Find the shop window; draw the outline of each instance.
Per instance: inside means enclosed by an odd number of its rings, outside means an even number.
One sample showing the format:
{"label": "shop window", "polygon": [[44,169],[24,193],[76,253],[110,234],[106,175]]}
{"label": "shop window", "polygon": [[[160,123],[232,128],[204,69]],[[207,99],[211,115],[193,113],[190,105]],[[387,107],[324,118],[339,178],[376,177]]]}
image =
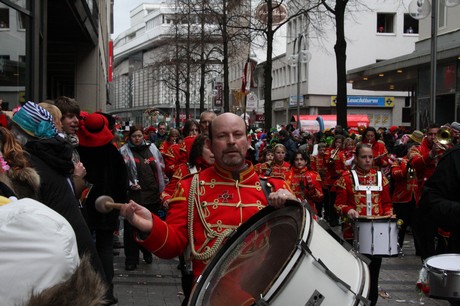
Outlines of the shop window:
{"label": "shop window", "polygon": [[380,33],[394,33],[394,29],[395,15],[394,13],[377,13],[377,32]]}
{"label": "shop window", "polygon": [[405,34],[418,34],[419,32],[419,21],[411,17],[410,14],[404,14],[404,27],[403,29]]}
{"label": "shop window", "polygon": [[10,28],[9,17],[9,9],[7,8],[0,8],[0,29],[6,29]]}

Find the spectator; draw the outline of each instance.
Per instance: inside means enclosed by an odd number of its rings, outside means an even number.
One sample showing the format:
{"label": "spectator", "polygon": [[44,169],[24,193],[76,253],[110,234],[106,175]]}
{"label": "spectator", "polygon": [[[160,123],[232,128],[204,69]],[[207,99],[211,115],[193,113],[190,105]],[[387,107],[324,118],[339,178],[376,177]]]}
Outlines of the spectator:
{"label": "spectator", "polygon": [[157,148],[159,148],[163,142],[167,140],[167,130],[166,123],[164,122],[159,122],[157,128],[157,132],[151,137],[150,141],[155,144]]}
{"label": "spectator", "polygon": [[113,232],[118,229],[118,210],[113,210],[106,214],[98,212],[95,207],[95,202],[98,197],[103,195],[110,196],[115,202],[122,203],[126,202],[127,178],[127,172],[123,158],[116,148],[112,143],[113,135],[108,127],[108,120],[104,115],[96,113],[87,115],[81,122],[77,133],[80,143],[77,149],[81,159],[87,169],[86,179],[92,186],[86,200],[86,204],[89,228],[94,232],[95,236],[97,252],[102,263],[111,295],[110,300],[111,303],[116,303],[117,299],[113,295],[113,284],[112,282],[114,274],[113,267]]}
{"label": "spectator", "polygon": [[208,135],[208,127],[210,124],[212,120],[216,118],[216,114],[214,112],[210,111],[205,111],[201,113],[200,118],[200,123],[199,121],[200,127],[200,132],[203,134]]}
{"label": "spectator", "polygon": [[[141,126],[132,126],[128,135],[128,142],[120,150],[127,167],[129,182],[128,195],[129,199],[140,203],[151,212],[164,219],[166,214],[161,204],[160,195],[165,186],[163,170],[164,166],[163,159],[159,151],[154,144],[144,140]],[[129,222],[124,219],[124,247],[126,259],[125,260],[125,270],[130,271],[136,269],[139,262],[139,249],[143,254],[144,261],[148,264],[151,264],[153,260],[151,253],[144,248],[138,246],[134,239],[134,230]]]}
{"label": "spectator", "polygon": [[[49,112],[32,102],[27,102],[13,117],[12,132],[30,155],[30,164],[36,169],[40,176],[39,201],[59,213],[71,224],[76,236],[79,255],[89,254],[92,265],[97,273],[105,279],[105,274],[100,261],[89,229],[79,209],[79,203],[74,195],[72,183],[70,177],[74,168],[72,161],[72,145],[61,137],[57,136],[57,130],[54,125],[53,119]],[[107,292],[106,297],[109,306],[114,304],[112,292]]]}

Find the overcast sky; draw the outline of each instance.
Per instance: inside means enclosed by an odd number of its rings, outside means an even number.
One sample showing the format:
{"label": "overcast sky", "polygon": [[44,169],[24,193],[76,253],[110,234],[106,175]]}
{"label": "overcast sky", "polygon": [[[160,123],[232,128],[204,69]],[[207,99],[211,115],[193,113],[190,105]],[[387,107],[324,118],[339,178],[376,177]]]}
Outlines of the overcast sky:
{"label": "overcast sky", "polygon": [[152,3],[156,2],[155,0],[151,1],[147,0],[114,0],[114,33],[112,38],[114,39],[122,32],[128,29],[130,25],[130,11],[136,7],[140,4],[145,3]]}

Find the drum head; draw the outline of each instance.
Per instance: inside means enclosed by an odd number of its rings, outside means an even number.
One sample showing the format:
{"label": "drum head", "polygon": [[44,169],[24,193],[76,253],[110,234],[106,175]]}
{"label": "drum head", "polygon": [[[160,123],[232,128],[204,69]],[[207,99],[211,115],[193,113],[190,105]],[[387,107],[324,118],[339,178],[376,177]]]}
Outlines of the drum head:
{"label": "drum head", "polygon": [[278,209],[266,207],[243,224],[228,240],[223,247],[219,250],[198,280],[190,298],[189,305],[250,305],[259,299],[271,286],[285,266],[296,249],[296,245],[301,237],[306,222],[305,209],[298,205],[293,205]]}
{"label": "drum head", "polygon": [[454,272],[460,272],[460,254],[440,254],[442,255],[437,255],[430,257],[426,260],[426,266],[429,268],[433,268],[439,270],[446,270]]}

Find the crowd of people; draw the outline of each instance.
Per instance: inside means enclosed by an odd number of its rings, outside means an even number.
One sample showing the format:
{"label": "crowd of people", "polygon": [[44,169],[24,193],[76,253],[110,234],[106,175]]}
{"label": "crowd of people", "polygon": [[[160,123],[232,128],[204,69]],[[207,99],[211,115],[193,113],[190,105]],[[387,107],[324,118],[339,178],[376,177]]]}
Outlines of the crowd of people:
{"label": "crowd of people", "polygon": [[[18,110],[0,132],[1,151],[0,192],[10,206],[16,199],[33,198],[62,216],[74,231],[77,249],[74,256],[85,257],[104,289],[105,295],[93,297],[108,306],[117,303],[113,287],[113,238],[119,227],[119,214],[123,217],[125,270],[137,270],[141,252],[145,263],[152,264],[152,253],[163,258],[179,257],[186,305],[194,282],[231,233],[253,215],[266,206],[282,207],[289,200],[301,201],[318,218],[324,219],[333,227],[340,226],[345,240],[354,243],[353,221],[361,217],[384,217],[401,219],[398,242],[403,251],[404,237],[408,227],[413,231],[416,252],[423,260],[433,255],[449,252],[460,253],[459,226],[460,205],[456,188],[459,178],[457,140],[460,133],[460,125],[455,122],[441,129],[449,137],[440,136],[440,125],[429,125],[424,132],[393,126],[388,129],[368,127],[352,133],[340,126],[317,133],[302,132],[289,125],[278,130],[249,129],[243,119],[232,113],[216,114],[210,111],[202,112],[199,121],[188,119],[182,129],[169,128],[165,121],[149,127],[131,126],[120,132],[114,117],[100,112],[84,113],[74,99],[59,96],[55,101],[45,101],[39,104],[28,102]],[[378,298],[378,279],[382,257],[366,254],[370,261],[370,302],[375,305]],[[115,203],[128,203],[119,210],[99,211],[97,203],[100,196],[109,196]],[[12,297],[9,304],[24,303],[33,291],[31,286],[20,296]],[[72,273],[66,272],[65,282]],[[73,260],[71,271],[77,266]],[[245,296],[246,302],[254,300]]]}

